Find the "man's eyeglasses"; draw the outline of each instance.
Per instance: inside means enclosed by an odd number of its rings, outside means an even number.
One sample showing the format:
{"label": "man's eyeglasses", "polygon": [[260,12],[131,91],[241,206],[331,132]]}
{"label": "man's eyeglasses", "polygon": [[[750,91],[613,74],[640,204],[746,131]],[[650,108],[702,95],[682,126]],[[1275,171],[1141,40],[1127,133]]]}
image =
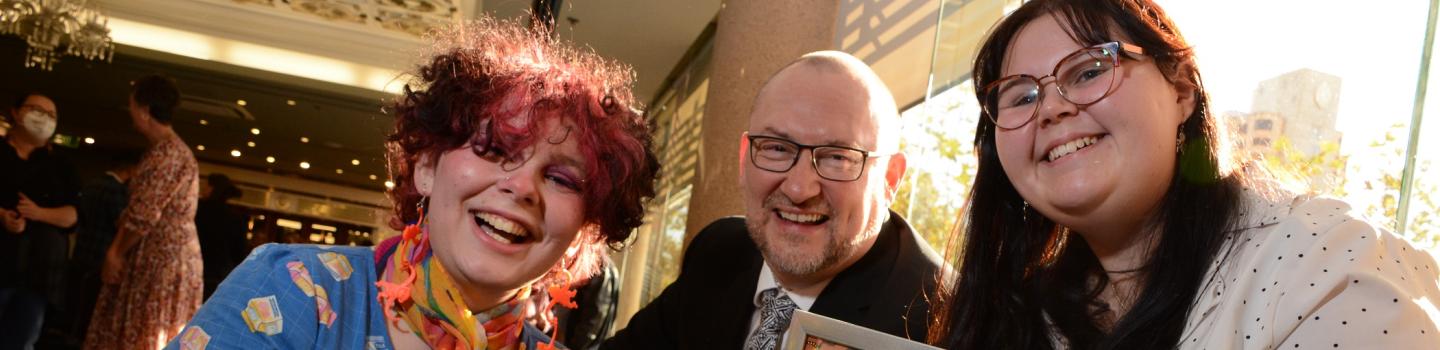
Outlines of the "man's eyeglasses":
{"label": "man's eyeglasses", "polygon": [[25,113],[31,111],[38,112],[52,119],[56,119],[56,113],[52,111],[46,109],[42,106],[34,104],[23,104],[17,111],[21,113]]}
{"label": "man's eyeglasses", "polygon": [[1000,129],[1016,129],[1028,124],[1038,113],[1038,106],[1044,96],[1044,79],[1052,76],[1062,98],[1074,104],[1082,106],[1092,104],[1108,96],[1121,80],[1115,70],[1120,66],[1121,51],[1135,55],[1144,55],[1143,49],[1135,45],[1116,41],[1080,49],[1062,59],[1055,67],[1050,75],[1038,77],[1022,74],[1005,77],[984,86],[982,104],[985,113]]}
{"label": "man's eyeglasses", "polygon": [[880,154],[860,149],[840,146],[822,145],[806,145],[776,137],[752,135],[745,135],[749,141],[749,157],[753,165],[763,170],[780,173],[786,172],[793,168],[804,150],[811,150],[811,164],[821,178],[834,181],[847,182],[859,179],[863,173],[868,158],[888,156],[890,154]]}

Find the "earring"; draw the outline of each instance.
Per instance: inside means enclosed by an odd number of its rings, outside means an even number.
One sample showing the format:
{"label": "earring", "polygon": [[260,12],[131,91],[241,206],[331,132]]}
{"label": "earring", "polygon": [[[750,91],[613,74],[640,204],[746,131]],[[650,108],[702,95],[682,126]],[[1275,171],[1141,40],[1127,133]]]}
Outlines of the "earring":
{"label": "earring", "polygon": [[1177,135],[1176,148],[1176,153],[1183,153],[1183,144],[1186,138],[1183,128],[1183,123],[1178,129]]}
{"label": "earring", "polygon": [[[572,299],[576,296],[577,291],[571,287],[573,280],[573,276],[568,270],[562,269],[558,272],[564,276],[563,281],[550,286],[546,288],[548,296],[550,301],[542,312],[548,313],[552,312],[553,308],[558,305],[564,307],[572,309],[578,308],[578,304]],[[550,316],[551,330],[551,342],[548,344],[538,344],[537,349],[544,350],[558,349],[555,345],[555,341],[558,337],[558,320]]]}

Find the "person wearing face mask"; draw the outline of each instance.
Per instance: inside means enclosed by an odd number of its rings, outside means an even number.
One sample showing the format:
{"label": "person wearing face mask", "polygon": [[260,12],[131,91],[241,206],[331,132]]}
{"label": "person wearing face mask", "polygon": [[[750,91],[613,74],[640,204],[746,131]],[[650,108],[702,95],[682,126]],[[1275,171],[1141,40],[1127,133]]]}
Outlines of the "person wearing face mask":
{"label": "person wearing face mask", "polygon": [[11,110],[11,128],[0,148],[0,221],[4,222],[0,234],[0,281],[0,349],[30,349],[38,339],[47,304],[58,304],[60,300],[69,233],[77,221],[76,205],[79,199],[80,181],[72,164],[52,146],[50,141],[56,128],[57,110],[54,101],[42,94],[30,93],[18,98]]}

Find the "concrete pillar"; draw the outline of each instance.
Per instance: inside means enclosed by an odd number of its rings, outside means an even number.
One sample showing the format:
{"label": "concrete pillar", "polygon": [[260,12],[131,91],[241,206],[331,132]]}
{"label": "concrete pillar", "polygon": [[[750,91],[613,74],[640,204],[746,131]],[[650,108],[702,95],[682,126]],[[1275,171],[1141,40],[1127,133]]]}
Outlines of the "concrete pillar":
{"label": "concrete pillar", "polygon": [[697,231],[720,217],[743,214],[743,196],[738,182],[739,144],[741,133],[748,128],[749,113],[756,93],[767,78],[788,63],[808,52],[833,49],[835,44],[835,28],[840,0],[779,1],[757,0],[725,0],[718,17],[712,61],[711,81],[702,124],[702,142],[686,226],[686,247]]}

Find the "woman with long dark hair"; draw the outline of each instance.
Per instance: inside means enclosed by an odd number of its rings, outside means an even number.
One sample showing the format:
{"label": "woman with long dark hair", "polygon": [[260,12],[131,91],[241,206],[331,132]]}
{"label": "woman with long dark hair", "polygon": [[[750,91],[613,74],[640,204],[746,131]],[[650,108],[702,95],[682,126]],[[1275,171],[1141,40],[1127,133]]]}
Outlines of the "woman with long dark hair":
{"label": "woman with long dark hair", "polygon": [[1165,12],[1149,0],[1036,0],[1026,3],[994,27],[975,60],[973,76],[984,115],[977,127],[978,171],[952,252],[958,252],[959,275],[942,286],[930,342],[958,349],[1342,348],[1411,348],[1438,345],[1436,300],[1440,300],[1435,259],[1396,235],[1353,217],[1344,201],[1288,193],[1266,179],[1264,169],[1234,162],[1214,116],[1192,50]]}

